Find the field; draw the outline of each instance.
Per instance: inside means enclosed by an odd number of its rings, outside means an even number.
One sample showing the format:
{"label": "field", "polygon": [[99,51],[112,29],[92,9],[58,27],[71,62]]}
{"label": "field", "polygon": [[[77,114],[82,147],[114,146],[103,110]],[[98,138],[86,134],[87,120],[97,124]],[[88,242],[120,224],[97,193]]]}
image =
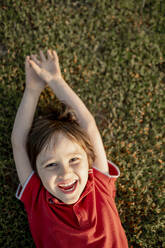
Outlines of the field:
{"label": "field", "polygon": [[[163,209],[165,205],[164,188],[165,174],[164,170],[165,162],[165,32],[165,2],[158,0],[86,0],[82,1],[74,0],[39,0],[35,1],[15,0],[5,0],[0,3],[0,109],[0,213],[0,247],[7,248],[13,248],[22,247],[26,248],[35,247],[31,237],[23,204],[15,198],[18,181],[13,158],[10,138],[15,115],[23,93],[25,84],[25,76],[24,63],[26,55],[38,53],[39,49],[47,50],[47,48],[55,49],[58,53],[62,72],[65,79],[86,104],[90,111],[94,115],[103,139],[108,159],[114,162],[120,169],[121,175],[116,184],[117,189],[116,202],[123,226],[127,236],[130,248],[165,248],[165,222],[163,216]],[[52,104],[56,102],[56,98],[48,87],[41,95],[38,110],[42,110],[47,104]]]}

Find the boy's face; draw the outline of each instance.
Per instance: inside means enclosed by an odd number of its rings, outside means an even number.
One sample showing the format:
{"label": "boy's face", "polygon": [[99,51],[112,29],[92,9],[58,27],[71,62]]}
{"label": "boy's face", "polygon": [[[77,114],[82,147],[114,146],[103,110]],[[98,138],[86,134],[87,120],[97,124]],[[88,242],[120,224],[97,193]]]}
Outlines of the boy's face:
{"label": "boy's face", "polygon": [[54,196],[63,202],[67,204],[72,204],[78,201],[78,200],[86,185],[88,178],[88,170],[89,168],[87,155],[83,148],[79,145],[68,138],[67,136],[60,132],[59,134],[55,134],[54,138],[55,142],[51,141],[48,147],[42,150],[37,157],[36,163],[37,167],[38,173],[45,188]]}

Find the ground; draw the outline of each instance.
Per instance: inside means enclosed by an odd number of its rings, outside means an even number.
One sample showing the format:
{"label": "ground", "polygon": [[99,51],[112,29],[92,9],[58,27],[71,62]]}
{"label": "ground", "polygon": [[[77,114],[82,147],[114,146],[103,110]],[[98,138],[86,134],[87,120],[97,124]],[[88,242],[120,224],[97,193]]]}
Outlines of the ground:
{"label": "ground", "polygon": [[[0,191],[1,195],[0,204],[1,208],[0,229],[0,246],[4,248],[28,247],[34,247],[29,229],[26,215],[23,206],[15,197],[15,193],[18,183],[11,147],[10,137],[15,116],[24,89],[25,81],[24,61],[26,56],[37,52],[41,49],[47,50],[47,48],[55,49],[58,53],[63,77],[82,99],[95,117],[97,123],[103,139],[108,159],[120,167],[121,175],[117,182],[116,204],[131,248],[158,248],[165,247],[163,212],[164,201],[163,197],[164,183],[164,174],[163,169],[165,162],[164,146],[165,142],[165,45],[165,5],[164,1],[154,0],[123,0],[114,1],[102,0],[66,1],[62,0],[54,1],[49,0],[28,1],[22,0],[1,1],[0,30],[0,113]],[[58,101],[48,87],[41,95],[37,113],[42,111],[46,104],[54,104]]]}

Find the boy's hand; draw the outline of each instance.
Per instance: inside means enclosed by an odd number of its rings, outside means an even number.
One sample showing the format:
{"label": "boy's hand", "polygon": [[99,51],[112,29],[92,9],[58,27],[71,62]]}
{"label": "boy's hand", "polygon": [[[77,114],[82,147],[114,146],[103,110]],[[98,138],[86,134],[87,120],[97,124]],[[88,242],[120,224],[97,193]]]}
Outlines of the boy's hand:
{"label": "boy's hand", "polygon": [[[30,64],[30,58],[28,55],[26,58],[25,64],[26,80],[26,89],[29,89],[35,91],[40,92],[44,89],[46,84],[45,83],[36,73]],[[37,63],[37,60],[36,55],[32,55],[31,57]]]}
{"label": "boy's hand", "polygon": [[47,53],[47,59],[45,56],[43,52],[41,50],[40,53],[40,60],[36,60],[33,58],[29,61],[32,67],[39,77],[43,80],[49,84],[50,81],[55,80],[61,78],[62,78],[61,72],[59,64],[59,60],[56,52],[51,50],[48,50]]}

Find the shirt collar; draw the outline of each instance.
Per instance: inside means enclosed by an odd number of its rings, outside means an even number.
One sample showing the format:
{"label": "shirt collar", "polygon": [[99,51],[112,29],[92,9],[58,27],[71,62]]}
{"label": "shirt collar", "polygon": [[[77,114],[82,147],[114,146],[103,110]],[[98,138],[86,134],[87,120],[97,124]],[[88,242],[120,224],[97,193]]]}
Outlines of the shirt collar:
{"label": "shirt collar", "polygon": [[[77,204],[87,195],[92,191],[94,183],[93,180],[94,182],[93,177],[93,169],[89,169],[88,174],[88,180],[84,190],[81,195],[79,199],[76,203],[70,205],[74,205]],[[68,206],[68,205],[62,202],[53,196],[46,190],[46,198],[47,202],[57,205],[59,205]]]}

